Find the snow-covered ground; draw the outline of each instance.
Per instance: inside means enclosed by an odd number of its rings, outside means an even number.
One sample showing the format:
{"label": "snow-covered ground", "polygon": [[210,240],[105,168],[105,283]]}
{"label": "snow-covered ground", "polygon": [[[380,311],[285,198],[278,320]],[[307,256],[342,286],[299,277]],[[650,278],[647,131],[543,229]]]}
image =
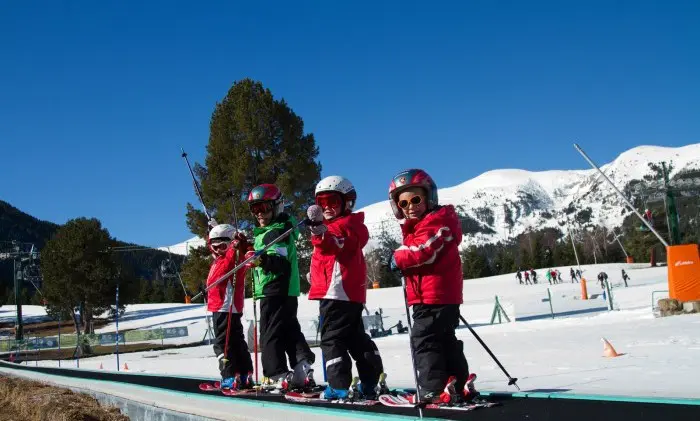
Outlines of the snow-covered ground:
{"label": "snow-covered ground", "polygon": [[[465,281],[465,302],[461,311],[511,374],[520,379],[518,383],[523,390],[643,396],[700,398],[700,385],[696,380],[700,374],[700,314],[655,319],[651,309],[651,292],[667,290],[666,268],[641,268],[646,265],[604,264],[583,267],[591,300],[581,300],[581,285],[569,283],[568,268],[559,268],[566,283],[549,286],[540,270],[539,285],[520,286],[513,274]],[[211,345],[160,351],[120,354],[120,364],[127,363],[131,372],[162,373],[200,377],[218,377],[217,366]],[[205,314],[201,304],[130,305],[120,323],[120,330],[169,326],[188,326],[189,337],[165,341],[171,343],[195,342],[202,339],[206,330]],[[394,386],[411,386],[413,381],[407,335],[394,335],[375,340],[381,352],[390,384]],[[509,390],[504,375],[467,329],[458,329],[458,336],[465,342],[465,351],[472,371],[478,373],[480,389]],[[388,327],[405,318],[402,292],[399,287],[368,291],[367,307],[372,314],[381,307],[385,317],[384,326]],[[318,306],[301,296],[298,316],[308,337],[314,337]],[[595,278],[599,271],[606,271],[615,287],[613,291],[615,311],[608,311]],[[80,368],[116,370],[116,357],[112,355],[80,360]],[[496,295],[513,322],[488,326]],[[602,357],[603,337],[609,340],[622,356],[615,358]],[[12,319],[15,313],[10,306],[0,308],[0,320]],[[322,378],[320,348],[313,348],[317,356],[315,377]],[[625,268],[631,278],[628,289],[621,283],[620,268]],[[25,314],[41,316],[40,308],[26,306]],[[551,318],[547,292],[550,287],[555,318]],[[246,317],[252,320],[252,305],[246,302]],[[115,330],[110,324],[100,330],[106,332]],[[39,365],[58,365],[47,360]],[[73,362],[63,361],[62,366],[70,366]]]}

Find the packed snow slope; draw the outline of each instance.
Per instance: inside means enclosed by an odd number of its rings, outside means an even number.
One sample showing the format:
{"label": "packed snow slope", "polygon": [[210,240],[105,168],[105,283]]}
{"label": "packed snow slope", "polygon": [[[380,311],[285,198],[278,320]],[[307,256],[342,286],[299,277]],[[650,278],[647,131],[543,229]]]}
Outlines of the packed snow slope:
{"label": "packed snow slope", "polygon": [[[534,172],[516,169],[500,169],[486,172],[459,185],[439,189],[439,203],[456,205],[467,227],[462,246],[496,243],[518,235],[526,230],[553,227],[561,228],[566,221],[581,211],[590,208],[591,216],[589,223],[610,228],[621,225],[624,219],[630,212],[613,190],[594,169],[580,170]],[[612,162],[600,167],[619,189],[623,189],[634,180],[642,180],[645,175],[650,174],[649,163],[659,164],[664,161],[673,163],[672,178],[700,169],[700,143],[676,148],[653,146],[639,146],[622,153]],[[365,221],[373,238],[377,238],[383,229],[396,238],[400,239],[400,230],[387,200],[370,205],[358,210],[365,213]],[[170,247],[171,252],[184,255],[189,248],[201,246],[204,242],[199,238],[195,237]]]}
{"label": "packed snow slope", "polygon": [[[525,391],[545,390],[578,393],[699,398],[700,385],[696,380],[700,374],[700,314],[655,319],[651,307],[651,292],[667,290],[666,269],[623,264],[603,264],[583,267],[590,299],[582,301],[580,283],[571,284],[566,267],[559,268],[565,283],[549,286],[541,270],[538,285],[519,285],[513,274],[465,281],[463,314],[511,374],[520,379],[518,383]],[[130,371],[217,378],[217,364],[211,345],[126,354],[120,356],[120,365],[128,364]],[[206,331],[205,311],[200,304],[130,305],[120,323],[120,330],[160,326],[188,326],[190,338],[166,340],[166,344],[201,341]],[[409,387],[413,382],[407,334],[396,334],[395,328],[392,335],[376,339],[391,385]],[[479,374],[478,387],[491,390],[510,390],[504,375],[466,328],[457,329],[457,336],[462,340],[471,371]],[[368,291],[367,309],[373,313],[381,308],[386,329],[402,319],[405,326],[403,295],[400,287]],[[303,296],[299,300],[299,319],[309,340],[314,339],[319,305]],[[606,271],[613,286],[614,311],[608,311],[600,288],[594,280],[599,271]],[[116,357],[112,355],[80,360],[80,368],[116,370]],[[511,319],[511,323],[488,325],[496,295]],[[609,340],[621,355],[615,359],[602,357],[603,337]],[[312,348],[318,357],[314,365],[319,381],[323,378],[320,348]],[[11,319],[15,314],[5,306],[0,311],[0,320]],[[626,289],[619,273],[624,267],[631,278]],[[252,303],[248,299],[245,310],[247,321],[252,320]],[[26,310],[35,317],[41,316],[40,308],[27,306]],[[547,288],[552,296],[553,318],[550,312]],[[38,364],[56,366],[57,362],[47,361]],[[62,366],[74,366],[76,362],[64,361]],[[114,331],[112,324],[101,331]],[[661,292],[655,298],[665,297],[667,293]]]}

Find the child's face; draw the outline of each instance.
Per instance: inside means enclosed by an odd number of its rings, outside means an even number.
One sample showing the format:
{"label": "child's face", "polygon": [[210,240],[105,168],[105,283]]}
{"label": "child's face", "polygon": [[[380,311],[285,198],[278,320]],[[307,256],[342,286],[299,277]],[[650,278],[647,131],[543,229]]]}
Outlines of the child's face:
{"label": "child's face", "polygon": [[273,212],[272,210],[273,204],[269,202],[260,202],[255,204],[251,206],[251,212],[254,216],[258,222],[261,227],[269,225],[272,219]]}
{"label": "child's face", "polygon": [[424,215],[427,209],[425,190],[419,187],[411,187],[400,194],[397,201],[397,204],[402,211],[406,219],[419,219]]}
{"label": "child's face", "polygon": [[335,193],[328,193],[324,194],[319,194],[316,198],[316,204],[322,208],[324,217],[326,220],[330,220],[340,215],[341,211],[342,203],[342,199],[339,194]]}
{"label": "child's face", "polygon": [[228,248],[231,242],[223,240],[217,240],[219,239],[216,240],[211,242],[211,249],[215,255],[219,256],[223,256]]}

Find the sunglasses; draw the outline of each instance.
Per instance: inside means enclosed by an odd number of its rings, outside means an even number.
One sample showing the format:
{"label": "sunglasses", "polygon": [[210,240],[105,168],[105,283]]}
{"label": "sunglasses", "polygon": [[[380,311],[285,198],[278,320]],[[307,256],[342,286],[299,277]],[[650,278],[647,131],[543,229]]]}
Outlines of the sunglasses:
{"label": "sunglasses", "polygon": [[218,243],[213,243],[211,244],[211,248],[216,251],[225,251],[228,247],[229,244],[226,242],[216,242]]}
{"label": "sunglasses", "polygon": [[262,213],[264,214],[269,212],[273,210],[273,205],[269,202],[260,202],[250,205],[250,209],[251,213],[255,215],[255,214]]}
{"label": "sunglasses", "polygon": [[329,208],[339,207],[343,204],[341,198],[336,195],[327,195],[325,196],[318,196],[315,200],[316,204],[322,208],[331,207]]}
{"label": "sunglasses", "polygon": [[418,205],[423,202],[423,200],[421,196],[416,195],[412,197],[408,200],[400,200],[398,203],[399,207],[403,209],[407,209],[408,208],[410,204],[417,205]]}

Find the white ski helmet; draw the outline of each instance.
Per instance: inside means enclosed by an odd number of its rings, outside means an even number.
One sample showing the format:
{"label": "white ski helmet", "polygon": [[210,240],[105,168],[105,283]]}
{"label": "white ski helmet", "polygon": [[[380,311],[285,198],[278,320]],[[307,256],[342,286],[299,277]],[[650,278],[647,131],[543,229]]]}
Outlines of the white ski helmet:
{"label": "white ski helmet", "polygon": [[340,194],[343,201],[343,207],[341,211],[344,212],[348,210],[352,212],[356,203],[357,194],[353,184],[347,178],[340,176],[328,176],[320,181],[317,185],[315,191],[315,196],[317,196],[321,193],[326,192],[336,192]]}
{"label": "white ski helmet", "polygon": [[210,242],[216,239],[219,239],[231,241],[235,233],[235,229],[232,225],[228,224],[219,224],[214,227],[209,233],[209,242]]}

